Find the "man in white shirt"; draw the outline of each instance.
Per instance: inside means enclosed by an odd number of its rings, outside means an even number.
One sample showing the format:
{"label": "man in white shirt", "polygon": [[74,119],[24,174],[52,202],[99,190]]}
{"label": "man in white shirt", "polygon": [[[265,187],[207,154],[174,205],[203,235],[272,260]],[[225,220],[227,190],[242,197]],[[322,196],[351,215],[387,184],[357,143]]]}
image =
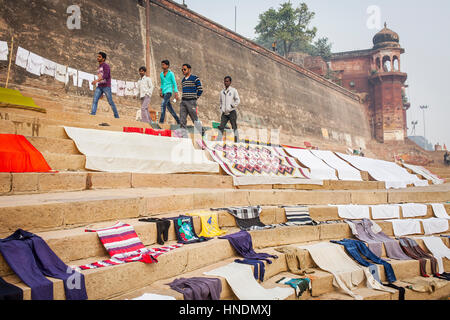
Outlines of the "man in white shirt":
{"label": "man in white shirt", "polygon": [[154,87],[152,81],[150,77],[146,76],[146,71],[148,70],[143,66],[139,68],[139,72],[141,79],[137,81],[138,91],[138,97],[141,101],[141,122],[151,123],[150,113],[148,109],[150,101]]}
{"label": "man in white shirt", "polygon": [[220,93],[220,102],[221,118],[221,122],[218,128],[219,132],[217,139],[217,141],[221,141],[222,139],[223,132],[228,121],[230,121],[234,134],[234,140],[236,143],[239,139],[237,124],[237,116],[236,107],[240,104],[240,99],[237,90],[231,86],[232,79],[229,75],[224,78],[224,83],[225,87]]}

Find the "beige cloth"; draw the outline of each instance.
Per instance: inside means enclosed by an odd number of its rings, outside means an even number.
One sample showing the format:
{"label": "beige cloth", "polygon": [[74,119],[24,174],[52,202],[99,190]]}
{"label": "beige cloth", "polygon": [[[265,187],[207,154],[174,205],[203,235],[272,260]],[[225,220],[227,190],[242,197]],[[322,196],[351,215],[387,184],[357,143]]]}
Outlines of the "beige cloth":
{"label": "beige cloth", "polygon": [[337,244],[326,242],[322,242],[316,244],[299,246],[298,248],[308,250],[315,263],[323,270],[330,272],[333,276],[333,285],[338,288],[342,289],[346,293],[358,300],[362,300],[361,296],[354,293],[353,291],[365,278],[367,287],[372,289],[394,293],[394,289],[386,287],[382,285],[374,279],[367,267],[363,267],[359,265],[351,258],[346,253],[342,246]]}

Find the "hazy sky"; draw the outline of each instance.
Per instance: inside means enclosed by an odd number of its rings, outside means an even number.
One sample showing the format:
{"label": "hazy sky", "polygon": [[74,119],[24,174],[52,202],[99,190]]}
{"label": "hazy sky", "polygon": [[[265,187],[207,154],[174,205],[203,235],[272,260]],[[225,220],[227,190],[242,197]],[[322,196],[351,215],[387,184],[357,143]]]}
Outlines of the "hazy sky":
{"label": "hazy sky", "polygon": [[[450,25],[450,0],[421,1],[417,0],[339,0],[290,0],[294,7],[304,1],[316,14],[310,25],[318,27],[318,37],[328,37],[333,46],[332,52],[348,51],[373,48],[372,38],[380,29],[373,29],[374,11],[367,12],[373,6],[379,9],[381,28],[386,20],[388,27],[399,34],[401,46],[406,50],[401,57],[401,71],[408,74],[408,85],[407,94],[412,107],[407,113],[408,135],[412,134],[412,121],[419,121],[415,131],[416,135],[424,135],[423,112],[418,106],[423,105],[430,106],[425,112],[425,133],[427,138],[433,145],[437,142],[444,144],[450,149],[450,80]],[[252,40],[256,37],[254,29],[259,19],[259,14],[271,8],[276,8],[287,0],[185,0],[188,8],[234,31],[235,25],[235,6],[237,7],[236,32]],[[175,0],[180,4],[184,0]]]}

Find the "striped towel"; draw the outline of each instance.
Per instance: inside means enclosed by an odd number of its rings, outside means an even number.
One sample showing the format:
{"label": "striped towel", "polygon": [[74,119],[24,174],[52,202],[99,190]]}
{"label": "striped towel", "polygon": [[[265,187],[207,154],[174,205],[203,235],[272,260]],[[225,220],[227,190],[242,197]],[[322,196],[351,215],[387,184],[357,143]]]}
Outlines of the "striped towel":
{"label": "striped towel", "polygon": [[291,226],[312,225],[317,225],[318,223],[312,220],[309,213],[309,209],[308,206],[283,206],[284,210],[285,208],[285,213],[287,222],[279,224],[281,226]]}
{"label": "striped towel", "polygon": [[232,207],[213,209],[212,207],[211,210],[224,210],[228,212],[235,217],[236,223],[241,230],[250,231],[255,230],[259,230],[273,228],[276,226],[274,225],[266,225],[260,221],[259,217],[262,210],[263,209],[259,206],[236,207]]}
{"label": "striped towel", "polygon": [[80,270],[92,269],[114,265],[123,264],[129,262],[140,261],[146,263],[157,263],[157,257],[162,254],[182,246],[184,244],[177,244],[170,246],[165,246],[157,248],[147,248],[144,246],[131,225],[121,222],[119,222],[110,227],[99,229],[85,229],[85,232],[97,232],[100,240],[110,255],[111,259],[101,261],[76,267],[76,269]]}

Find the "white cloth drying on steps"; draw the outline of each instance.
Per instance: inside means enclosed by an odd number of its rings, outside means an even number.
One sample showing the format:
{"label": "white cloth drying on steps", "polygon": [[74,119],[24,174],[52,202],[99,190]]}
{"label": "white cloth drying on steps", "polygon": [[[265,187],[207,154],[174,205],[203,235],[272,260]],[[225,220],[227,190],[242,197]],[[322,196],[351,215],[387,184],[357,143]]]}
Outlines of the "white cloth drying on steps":
{"label": "white cloth drying on steps", "polygon": [[57,63],[56,65],[55,76],[55,80],[59,81],[60,82],[66,83],[67,66],[63,65]]}
{"label": "white cloth drying on steps", "polygon": [[443,264],[442,258],[446,257],[444,258],[450,259],[450,250],[443,242],[441,238],[433,236],[429,236],[431,237],[419,237],[419,239],[422,239],[428,249],[437,260],[439,269],[438,272],[440,273],[444,273],[445,271]]}
{"label": "white cloth drying on steps", "polygon": [[427,219],[421,219],[425,235],[435,234],[444,232],[448,231],[449,227],[449,222],[447,219],[435,218],[431,218]]}
{"label": "white cloth drying on steps", "polygon": [[338,209],[338,214],[340,218],[347,219],[361,219],[365,218],[370,219],[369,205],[356,205],[350,204],[348,205],[336,205]]}
{"label": "white cloth drying on steps", "polygon": [[70,67],[67,68],[66,79],[66,85],[68,84],[71,77],[72,77],[73,81],[73,85],[76,86],[78,85],[78,70],[74,69]]}
{"label": "white cloth drying on steps", "polygon": [[93,87],[92,82],[93,80],[94,82],[95,76],[94,74],[90,74],[82,71],[78,71],[78,81],[77,85],[78,87],[82,87],[83,83],[83,80],[87,80],[89,85],[89,89],[92,90],[94,89],[94,85]]}
{"label": "white cloth drying on steps", "polygon": [[43,58],[43,60],[41,66],[41,75],[48,75],[50,76],[55,77],[56,71],[56,63],[50,60]]}
{"label": "white cloth drying on steps", "polygon": [[417,217],[421,216],[425,216],[427,213],[427,205],[423,204],[409,203],[405,204],[400,204],[400,205],[402,209],[402,214],[403,218]]}
{"label": "white cloth drying on steps", "polygon": [[415,234],[421,234],[420,221],[420,219],[394,219],[392,220],[385,220],[388,222],[392,222],[394,233],[395,236],[398,237]]}
{"label": "white cloth drying on steps", "polygon": [[28,58],[28,60],[26,70],[31,73],[35,75],[40,76],[41,74],[41,67],[43,62],[43,58],[42,57],[31,52],[30,51]]}
{"label": "white cloth drying on steps", "polygon": [[433,209],[434,215],[439,218],[448,219],[450,219],[450,217],[447,213],[444,205],[440,203],[433,203],[431,205]]}
{"label": "white cloth drying on steps", "polygon": [[400,218],[400,212],[399,208],[401,208],[397,205],[373,205],[369,207],[371,207],[372,219],[391,219]]}

